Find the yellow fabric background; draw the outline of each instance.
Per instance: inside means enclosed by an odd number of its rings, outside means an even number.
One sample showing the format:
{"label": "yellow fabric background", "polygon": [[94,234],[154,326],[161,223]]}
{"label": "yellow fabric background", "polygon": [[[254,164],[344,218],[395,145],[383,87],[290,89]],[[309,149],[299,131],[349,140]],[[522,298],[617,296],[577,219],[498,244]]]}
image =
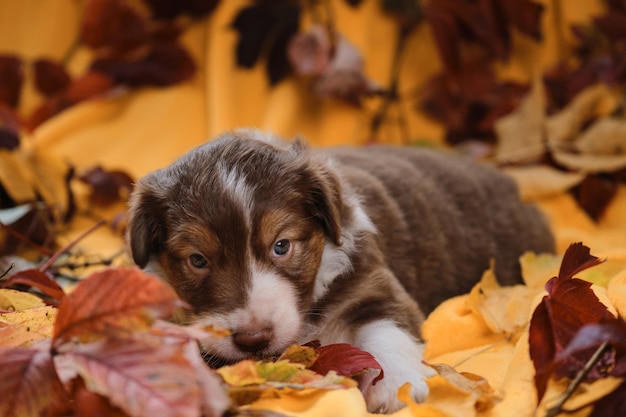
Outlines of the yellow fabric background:
{"label": "yellow fabric background", "polygon": [[[235,33],[229,26],[238,10],[248,2],[240,0],[222,1],[210,18],[188,24],[183,40],[195,58],[199,68],[197,76],[191,81],[166,89],[145,88],[131,93],[120,91],[117,97],[83,103],[46,122],[32,136],[31,141],[69,159],[80,168],[98,163],[110,168],[124,168],[136,177],[164,165],[187,150],[226,130],[251,125],[289,138],[300,133],[315,145],[362,144],[369,140],[369,120],[363,111],[335,100],[320,100],[308,93],[306,82],[290,78],[273,88],[268,86],[262,65],[250,70],[237,69],[234,60]],[[79,32],[79,23],[84,0],[0,0],[0,53],[15,53],[28,60],[40,57],[63,58],[71,48]],[[332,0],[337,29],[362,51],[367,75],[382,86],[388,85],[391,63],[396,37],[393,20],[381,12],[379,0],[365,0],[357,10],[347,6],[343,0]],[[527,80],[535,69],[548,67],[559,56],[551,1],[544,1],[546,8],[544,18],[545,42],[540,46],[520,37],[515,38],[516,52],[509,63],[501,68],[503,76]],[[410,93],[440,66],[428,27],[421,27],[408,41],[407,50],[414,51],[403,60],[400,81],[400,92]],[[391,113],[401,111],[407,116],[411,139],[439,140],[443,129],[414,110],[415,100],[405,100],[401,107],[395,106]],[[565,22],[582,21],[599,10],[600,0],[568,0],[563,13]],[[90,56],[88,50],[79,48],[69,61],[69,67],[74,74],[82,74]],[[27,114],[40,100],[32,86],[26,86],[21,105],[22,113]],[[391,123],[384,127],[379,140],[395,144],[401,140],[398,127]],[[371,113],[377,103],[372,103],[366,110]]]}
{"label": "yellow fabric background", "polygon": [[[251,126],[289,137],[301,134],[314,145],[363,144],[370,139],[368,120],[365,112],[335,100],[323,101],[308,94],[306,82],[291,78],[269,89],[262,66],[247,71],[236,68],[234,60],[235,32],[228,28],[238,9],[248,3],[241,0],[223,0],[217,10],[207,19],[190,23],[182,39],[195,58],[199,69],[194,80],[166,89],[146,88],[130,92],[121,90],[109,97],[83,103],[48,121],[26,138],[25,145],[58,155],[75,165],[79,171],[99,164],[109,169],[123,169],[135,177],[167,164],[189,149],[228,129]],[[78,34],[83,0],[0,0],[0,53],[15,53],[28,60],[43,56],[60,59],[70,50]],[[626,193],[623,188],[605,219],[598,225],[590,221],[567,194],[544,197],[539,202],[551,219],[560,252],[572,241],[583,240],[596,255],[626,257],[626,222],[623,215],[626,204]],[[396,38],[393,21],[381,12],[379,0],[365,0],[359,9],[351,9],[341,0],[332,0],[338,30],[359,48],[364,56],[367,75],[382,85],[388,85],[391,59]],[[543,0],[547,10],[544,16],[545,42],[539,45],[520,37],[515,38],[516,52],[509,63],[499,69],[502,76],[527,80],[536,71],[547,68],[559,58],[559,32],[568,38],[564,25],[585,20],[600,10],[601,0],[562,0],[564,27],[556,27],[552,10],[555,1]],[[416,51],[403,61],[400,82],[401,93],[412,91],[440,66],[428,28],[422,27],[409,40],[408,49]],[[359,416],[367,414],[359,393],[352,390],[329,393],[303,411],[300,402],[291,403],[288,399],[261,405],[290,414]],[[407,114],[411,139],[441,140],[442,128],[414,110],[415,101],[408,101],[392,109]],[[81,74],[89,58],[89,51],[79,48],[68,63],[73,74]],[[41,99],[31,86],[25,86],[20,111],[28,114]],[[92,241],[93,247],[119,248],[122,244],[118,237],[103,232],[101,239]],[[384,126],[379,139],[384,142],[397,143],[401,141],[397,126],[390,124]],[[92,225],[93,220],[80,218],[73,225],[77,231]],[[514,353],[509,351],[496,359],[498,364],[507,362]],[[519,410],[530,411],[532,404],[518,403]],[[376,102],[365,109],[371,114]],[[401,411],[400,415],[409,415],[409,409]],[[473,336],[480,338],[480,327]]]}

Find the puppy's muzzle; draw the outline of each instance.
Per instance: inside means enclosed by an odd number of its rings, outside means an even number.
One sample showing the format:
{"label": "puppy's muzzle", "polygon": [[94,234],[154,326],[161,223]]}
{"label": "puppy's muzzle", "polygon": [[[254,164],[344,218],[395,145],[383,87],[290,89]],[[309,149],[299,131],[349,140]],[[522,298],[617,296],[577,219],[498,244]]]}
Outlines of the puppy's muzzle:
{"label": "puppy's muzzle", "polygon": [[234,343],[239,350],[249,353],[256,353],[265,349],[269,346],[273,336],[273,330],[270,326],[260,330],[240,330],[235,332],[232,336]]}

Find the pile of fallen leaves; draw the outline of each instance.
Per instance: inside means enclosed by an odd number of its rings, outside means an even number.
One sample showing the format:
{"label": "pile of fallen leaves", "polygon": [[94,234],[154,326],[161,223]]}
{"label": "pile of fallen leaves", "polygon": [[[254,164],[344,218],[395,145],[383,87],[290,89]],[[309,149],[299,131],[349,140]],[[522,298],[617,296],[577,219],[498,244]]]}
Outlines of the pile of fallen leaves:
{"label": "pile of fallen leaves", "polygon": [[[333,391],[356,393],[365,373],[373,372],[374,382],[385,374],[372,356],[347,344],[291,346],[276,360],[245,360],[213,370],[203,360],[198,341],[229,336],[227,330],[175,324],[167,320],[180,308],[186,308],[167,284],[134,268],[109,268],[96,272],[70,290],[62,290],[45,271],[41,269],[18,272],[3,282],[5,289],[0,289],[0,391],[0,414],[4,416],[69,416],[96,415],[143,416],[218,416],[224,413],[269,415],[289,398],[294,412],[311,407],[316,400]],[[626,323],[616,315],[601,285],[625,286],[624,263],[604,264],[582,244],[573,244],[563,257],[526,254],[523,260],[527,286],[499,287],[490,269],[465,300],[466,307],[479,315],[493,342],[486,351],[502,343],[524,345],[534,366],[534,402],[522,405],[532,411],[536,407],[550,417],[575,408],[590,410],[592,416],[622,416],[626,411],[623,399],[626,395]],[[424,403],[418,405],[409,397],[410,386],[403,386],[397,394],[409,406],[399,414],[429,416],[494,414],[516,390],[498,387],[477,372],[459,372],[452,366],[432,363],[437,374],[427,380],[431,392]],[[454,299],[437,309],[426,323],[427,358],[438,356],[450,349],[437,333],[437,326],[445,325],[448,340],[455,323],[438,323],[438,317]],[[560,263],[560,270],[551,280],[537,279]],[[354,415],[367,413],[361,399]],[[465,360],[481,356],[481,352],[473,352]],[[537,300],[544,283],[547,293]],[[530,305],[536,305],[529,321]]]}

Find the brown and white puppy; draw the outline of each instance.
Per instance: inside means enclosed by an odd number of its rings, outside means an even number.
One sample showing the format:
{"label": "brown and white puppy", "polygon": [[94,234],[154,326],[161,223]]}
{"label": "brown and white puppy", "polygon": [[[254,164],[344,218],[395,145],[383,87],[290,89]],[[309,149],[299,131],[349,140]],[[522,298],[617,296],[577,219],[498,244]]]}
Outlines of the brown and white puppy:
{"label": "brown and white puppy", "polygon": [[131,201],[128,238],[135,263],[165,278],[193,308],[194,321],[232,330],[230,338],[206,341],[203,347],[209,355],[232,361],[278,355],[290,344],[319,340],[323,344],[346,342],[372,353],[384,369],[384,378],[374,385],[366,384],[365,394],[369,410],[390,412],[401,406],[395,395],[401,385],[410,381],[416,400],[423,400],[428,392],[424,379],[432,373],[421,363],[423,346],[419,331],[425,315],[448,297],[469,291],[494,258],[498,279],[505,285],[520,282],[519,256],[525,251],[553,251],[553,239],[538,210],[520,202],[514,182],[495,170],[451,154],[422,148],[374,147],[310,150],[298,140],[290,145],[255,131],[236,131],[193,150],[168,167],[141,178]]}

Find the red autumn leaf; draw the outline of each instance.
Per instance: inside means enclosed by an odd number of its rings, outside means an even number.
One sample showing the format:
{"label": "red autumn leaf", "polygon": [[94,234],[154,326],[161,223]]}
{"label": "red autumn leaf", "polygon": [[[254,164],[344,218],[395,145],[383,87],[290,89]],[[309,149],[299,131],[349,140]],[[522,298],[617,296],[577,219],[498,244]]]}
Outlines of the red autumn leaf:
{"label": "red autumn leaf", "polygon": [[545,7],[543,4],[528,0],[505,0],[494,3],[501,6],[503,14],[510,23],[512,27],[516,28],[520,32],[538,41],[542,39],[541,26],[541,17]]}
{"label": "red autumn leaf", "polygon": [[266,55],[266,72],[271,85],[275,85],[290,73],[291,68],[287,56],[287,47],[290,40],[298,31],[301,11],[300,7],[291,2],[284,0],[280,2],[261,2],[241,9],[233,21],[232,26],[239,34],[236,50],[236,59],[237,65],[246,68],[252,68],[257,62],[261,56]]}
{"label": "red autumn leaf", "polygon": [[19,102],[22,85],[24,78],[22,61],[18,57],[11,55],[0,55],[0,103],[4,103],[13,108],[14,109],[18,106]]}
{"label": "red autumn leaf", "polygon": [[529,0],[506,0],[502,1],[482,0],[438,0],[428,2],[424,9],[425,15],[433,31],[435,41],[446,69],[451,72],[458,72],[464,69],[463,43],[477,45],[491,57],[501,60],[508,58],[512,48],[512,41],[511,28],[515,28],[525,34],[537,39],[541,39],[541,16],[544,6]]}
{"label": "red autumn leaf", "polygon": [[579,185],[573,189],[573,193],[580,207],[593,219],[597,221],[601,218],[605,210],[613,199],[617,192],[618,188],[618,184],[616,180],[607,175],[590,175],[586,176],[584,180]]}
{"label": "red autumn leaf", "polygon": [[543,397],[550,375],[574,377],[585,364],[593,353],[594,349],[573,353],[557,363],[553,362],[566,348],[584,325],[598,323],[615,318],[599,300],[591,288],[591,283],[573,277],[578,273],[603,261],[590,254],[589,248],[578,242],[568,248],[564,255],[558,276],[550,279],[545,286],[548,293],[537,307],[531,319],[529,332],[530,354],[536,371],[535,380],[539,400]]}
{"label": "red autumn leaf", "polygon": [[39,92],[46,96],[51,96],[55,94],[60,93],[68,87],[71,82],[71,78],[63,66],[58,63],[48,59],[37,59],[33,65],[35,86]]}
{"label": "red autumn leaf", "polygon": [[108,171],[99,166],[96,166],[79,177],[80,180],[90,186],[92,190],[90,197],[91,202],[97,205],[106,206],[122,200],[129,193],[132,191],[134,182],[133,178],[125,172],[116,170]]}
{"label": "red autumn leaf", "polygon": [[588,375],[587,380],[591,380],[609,375],[620,377],[626,376],[626,322],[620,318],[614,318],[612,319],[603,321],[602,323],[586,325],[580,329],[564,351],[561,352],[555,359],[556,363],[567,359],[567,357],[575,353],[598,349],[605,341],[608,345],[605,357],[601,358],[600,362]]}
{"label": "red autumn leaf", "polygon": [[[227,405],[224,392],[220,389],[209,392],[205,391],[198,377],[197,363],[188,361],[187,350],[189,340],[177,338],[151,338],[144,335],[135,335],[122,339],[109,338],[88,344],[74,346],[66,351],[62,351],[57,357],[57,365],[62,375],[78,374],[84,381],[89,390],[108,398],[110,402],[130,415],[140,417],[165,416],[199,416],[202,410],[208,411],[204,405],[206,394],[219,406],[212,412],[205,415],[214,416],[221,415]],[[212,388],[219,388],[219,383],[215,382]],[[217,381],[217,377],[211,374],[213,379]],[[205,367],[206,372],[211,372]],[[196,350],[195,354],[200,357]]]}
{"label": "red autumn leaf", "polygon": [[[10,151],[18,148],[20,144],[20,123],[19,118],[16,112],[6,104],[5,104],[0,97],[0,149],[6,149]],[[3,82],[0,78],[0,84]]]}
{"label": "red autumn leaf", "polygon": [[22,348],[0,350],[0,403],[0,415],[7,417],[30,416],[39,416],[53,398],[64,398],[64,391],[55,371],[52,357],[50,351]]}
{"label": "red autumn leaf", "polygon": [[107,48],[117,53],[130,50],[142,44],[148,36],[145,20],[123,0],[88,0],[84,9],[84,17],[82,21],[81,38],[86,45],[92,48]]}
{"label": "red autumn leaf", "polygon": [[205,16],[211,13],[215,8],[219,4],[220,0],[189,0],[182,2],[167,0],[142,0],[150,9],[154,18],[159,19],[172,19],[180,15],[189,15],[197,18]]}
{"label": "red autumn leaf", "polygon": [[357,376],[370,369],[380,370],[379,374],[373,381],[373,385],[384,377],[384,372],[381,366],[371,354],[348,344],[341,343],[317,347],[315,351],[319,354],[315,362],[308,368],[322,375],[326,375],[331,370],[336,372],[340,375],[350,377]]}
{"label": "red autumn leaf", "polygon": [[146,53],[138,58],[134,55],[129,59],[117,58],[103,58],[95,60],[91,66],[91,70],[107,75],[117,83],[134,87],[152,85],[164,87],[184,81],[192,77],[196,69],[194,60],[186,50],[175,42],[156,42],[151,44]]}
{"label": "red autumn leaf", "polygon": [[455,74],[440,74],[431,78],[423,87],[421,107],[429,116],[442,123],[447,129],[446,138],[449,143],[456,143],[470,138],[492,140],[494,137],[493,126],[496,120],[514,110],[528,91],[528,86],[509,82],[500,82],[484,56],[477,56],[473,61],[466,63],[462,72]]}
{"label": "red autumn leaf", "polygon": [[109,91],[114,85],[113,80],[106,75],[95,71],[90,71],[72,81],[72,83],[60,94],[55,95],[40,105],[32,114],[28,122],[28,126],[33,129],[45,121],[72,106],[80,102]]}
{"label": "red autumn leaf", "polygon": [[168,317],[182,304],[169,286],[155,277],[146,274],[135,268],[110,268],[93,274],[88,278],[78,284],[75,290],[66,296],[60,306],[54,329],[53,342],[56,346],[60,345],[74,337],[88,338],[94,335],[113,335],[121,331],[146,328],[156,318]]}
{"label": "red autumn leaf", "polygon": [[614,42],[626,39],[626,13],[618,12],[610,12],[612,13],[607,13],[594,19],[594,26],[598,28],[609,40]]}
{"label": "red autumn leaf", "polygon": [[2,287],[7,287],[19,284],[25,285],[39,289],[42,292],[58,302],[62,301],[65,296],[65,293],[58,283],[47,273],[36,269],[28,269],[17,272],[8,279],[2,283]]}

